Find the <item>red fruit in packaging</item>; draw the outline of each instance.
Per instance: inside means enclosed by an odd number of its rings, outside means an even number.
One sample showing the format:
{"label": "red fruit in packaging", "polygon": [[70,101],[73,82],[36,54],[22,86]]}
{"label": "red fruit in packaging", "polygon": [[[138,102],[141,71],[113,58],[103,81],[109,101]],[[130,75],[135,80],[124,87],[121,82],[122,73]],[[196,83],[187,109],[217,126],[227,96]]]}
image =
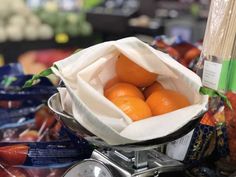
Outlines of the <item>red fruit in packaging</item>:
{"label": "red fruit in packaging", "polygon": [[56,121],[55,116],[49,109],[49,108],[45,106],[46,107],[42,107],[39,111],[36,112],[35,117],[35,123],[37,130],[41,129],[45,130],[47,128],[51,127],[54,123]]}
{"label": "red fruit in packaging", "polygon": [[18,145],[4,146],[0,147],[0,162],[4,163],[2,164],[13,165],[20,165],[24,164],[25,160],[26,160],[29,148],[27,145],[21,144],[16,144]]}
{"label": "red fruit in packaging", "polygon": [[38,140],[39,136],[38,131],[34,130],[30,130],[26,131],[22,133],[19,135],[19,139],[20,141],[29,142],[33,142]]}
{"label": "red fruit in packaging", "polygon": [[188,51],[187,52],[184,56],[184,58],[179,62],[182,64],[187,67],[189,66],[190,62],[200,56],[201,52],[198,48],[193,48]]}
{"label": "red fruit in packaging", "polygon": [[172,45],[172,49],[173,47],[179,54],[179,56],[181,59],[184,58],[185,54],[190,50],[193,48],[195,48],[195,46],[191,44],[186,42],[182,42],[182,43]]}
{"label": "red fruit in packaging", "polygon": [[62,126],[60,122],[57,122],[55,126],[52,126],[54,127],[50,129],[50,137],[54,139],[58,139],[59,135],[60,137],[59,133],[61,129]]}
{"label": "red fruit in packaging", "polygon": [[168,47],[170,46],[164,42],[164,41],[160,39],[161,40],[157,40],[155,44],[158,49],[163,50],[167,48]]}
{"label": "red fruit in packaging", "polygon": [[180,58],[180,55],[178,51],[172,47],[168,47],[166,50],[167,53],[172,57],[177,60],[181,59]]}

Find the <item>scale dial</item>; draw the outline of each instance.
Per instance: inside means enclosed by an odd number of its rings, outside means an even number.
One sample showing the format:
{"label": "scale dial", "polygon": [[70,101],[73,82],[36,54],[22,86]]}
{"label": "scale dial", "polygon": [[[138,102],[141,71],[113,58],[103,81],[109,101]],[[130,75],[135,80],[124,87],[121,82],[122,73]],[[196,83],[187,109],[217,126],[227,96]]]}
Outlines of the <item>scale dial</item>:
{"label": "scale dial", "polygon": [[83,160],[83,161],[75,165],[71,168],[65,173],[64,177],[114,177],[111,172],[105,164],[98,160],[92,159],[86,159],[88,160]]}

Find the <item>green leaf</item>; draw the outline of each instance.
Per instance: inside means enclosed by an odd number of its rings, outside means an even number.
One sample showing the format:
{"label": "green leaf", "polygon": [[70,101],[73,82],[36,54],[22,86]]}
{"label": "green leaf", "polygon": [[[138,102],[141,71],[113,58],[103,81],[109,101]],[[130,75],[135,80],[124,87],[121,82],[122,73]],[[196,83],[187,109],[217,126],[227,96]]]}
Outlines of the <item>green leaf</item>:
{"label": "green leaf", "polygon": [[[49,74],[53,74],[53,72],[51,68],[49,68],[43,71],[38,74],[33,75],[33,76],[30,80],[26,81],[23,87],[23,89],[25,88],[32,87],[38,80],[39,79],[41,78],[39,77],[45,77],[51,75]],[[57,68],[55,65],[54,66]]]}
{"label": "green leaf", "polygon": [[232,108],[232,106],[230,102],[226,96],[224,94],[212,89],[205,87],[201,87],[199,91],[200,93],[204,95],[208,95],[210,97],[221,97],[221,98],[227,105],[231,110]]}

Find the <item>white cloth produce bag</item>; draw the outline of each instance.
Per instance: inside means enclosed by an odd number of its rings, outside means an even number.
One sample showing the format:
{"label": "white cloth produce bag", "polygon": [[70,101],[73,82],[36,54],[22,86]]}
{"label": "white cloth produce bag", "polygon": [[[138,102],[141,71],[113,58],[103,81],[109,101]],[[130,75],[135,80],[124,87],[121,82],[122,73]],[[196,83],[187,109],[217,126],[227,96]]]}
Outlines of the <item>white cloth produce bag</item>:
{"label": "white cloth produce bag", "polygon": [[[119,145],[144,141],[162,137],[170,134],[176,131],[185,125],[206,108],[208,97],[199,94],[199,90],[202,85],[199,77],[194,73],[177,62],[168,55],[160,51],[154,49],[148,45],[134,37],[130,37],[115,41],[105,42],[85,49],[63,60],[54,63],[57,67],[52,68],[53,72],[62,79],[67,89],[67,93],[62,93],[61,99],[67,112],[71,113],[76,120],[85,128],[106,142],[111,145]],[[191,106],[158,116],[154,116],[146,119],[134,122],[110,101],[103,96],[103,87],[107,81],[115,76],[115,61],[121,52],[133,61],[147,70],[159,74],[157,80],[166,88],[178,91],[186,96],[191,103]],[[71,104],[71,108],[67,107]],[[69,97],[64,94],[69,94]]]}

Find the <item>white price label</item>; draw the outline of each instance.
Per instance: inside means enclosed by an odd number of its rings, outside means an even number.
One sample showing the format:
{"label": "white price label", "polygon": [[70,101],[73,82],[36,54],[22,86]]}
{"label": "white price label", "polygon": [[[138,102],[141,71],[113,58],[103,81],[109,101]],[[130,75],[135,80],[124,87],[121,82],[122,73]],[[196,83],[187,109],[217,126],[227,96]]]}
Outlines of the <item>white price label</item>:
{"label": "white price label", "polygon": [[184,136],[174,141],[167,144],[166,154],[170,157],[176,160],[178,160],[183,161],[185,157],[189,147],[192,137],[194,130],[193,130]]}
{"label": "white price label", "polygon": [[202,80],[204,86],[217,90],[218,88],[219,81],[221,72],[222,64],[217,63],[209,61],[204,61],[203,75]]}

